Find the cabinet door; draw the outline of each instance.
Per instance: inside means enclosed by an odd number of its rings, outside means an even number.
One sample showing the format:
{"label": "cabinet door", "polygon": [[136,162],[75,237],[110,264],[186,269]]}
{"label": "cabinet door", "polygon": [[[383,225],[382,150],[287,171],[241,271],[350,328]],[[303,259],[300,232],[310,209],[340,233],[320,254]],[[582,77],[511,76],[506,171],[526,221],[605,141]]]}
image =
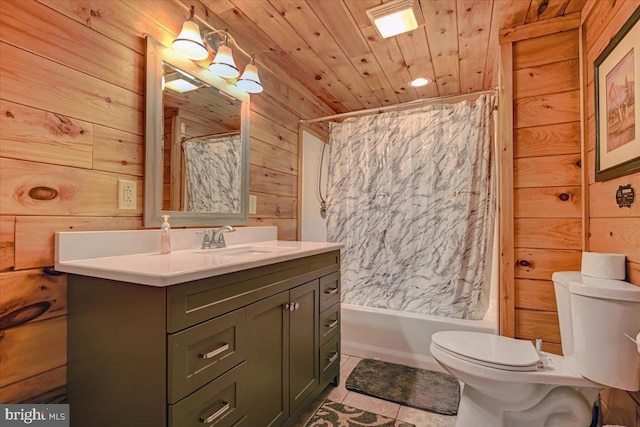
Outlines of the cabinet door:
{"label": "cabinet door", "polygon": [[250,305],[246,307],[249,352],[247,356],[248,382],[250,397],[248,426],[280,426],[289,415],[289,321],[290,313],[288,309],[289,297],[289,291],[285,291],[261,301]]}
{"label": "cabinet door", "polygon": [[293,307],[290,316],[290,412],[294,412],[319,383],[319,364],[318,360],[319,348],[319,281],[315,280],[290,290],[290,303]]}

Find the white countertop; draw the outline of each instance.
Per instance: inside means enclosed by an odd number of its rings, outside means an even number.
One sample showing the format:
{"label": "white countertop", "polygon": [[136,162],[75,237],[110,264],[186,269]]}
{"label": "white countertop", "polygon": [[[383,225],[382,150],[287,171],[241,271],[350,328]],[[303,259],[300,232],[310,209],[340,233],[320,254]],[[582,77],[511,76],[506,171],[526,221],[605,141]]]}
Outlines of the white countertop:
{"label": "white countertop", "polygon": [[[157,251],[144,251],[150,244],[144,245],[144,240],[149,240],[154,247],[160,236],[157,230],[137,231],[56,233],[56,256],[55,269],[62,272],[160,287],[211,277],[337,250],[345,246],[339,243],[267,240],[252,241],[247,238],[248,232],[238,233],[241,244],[233,244],[221,249],[200,250],[199,246],[184,248],[162,255]],[[192,237],[196,230],[175,230],[180,246],[186,246],[182,242],[196,240]],[[131,253],[131,246],[137,246],[138,253]],[[265,233],[251,233],[263,238]],[[132,239],[138,241],[137,245],[132,244]],[[266,236],[276,236],[272,233]]]}
{"label": "white countertop", "polygon": [[290,260],[340,249],[343,244],[315,242],[274,241],[267,241],[251,244],[232,246],[223,249],[202,251],[198,249],[192,249],[173,251],[169,254],[150,253],[107,257],[55,263],[55,269],[63,272],[161,287],[206,278]]}

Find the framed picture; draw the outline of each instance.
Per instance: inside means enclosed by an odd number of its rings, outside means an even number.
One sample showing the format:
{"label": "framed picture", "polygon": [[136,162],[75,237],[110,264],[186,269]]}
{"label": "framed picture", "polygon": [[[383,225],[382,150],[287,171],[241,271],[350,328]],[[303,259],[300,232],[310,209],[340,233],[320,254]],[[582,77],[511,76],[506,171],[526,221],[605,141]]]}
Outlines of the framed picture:
{"label": "framed picture", "polygon": [[594,62],[596,139],[595,181],[604,181],[635,172],[640,170],[640,8],[637,8],[630,18]]}

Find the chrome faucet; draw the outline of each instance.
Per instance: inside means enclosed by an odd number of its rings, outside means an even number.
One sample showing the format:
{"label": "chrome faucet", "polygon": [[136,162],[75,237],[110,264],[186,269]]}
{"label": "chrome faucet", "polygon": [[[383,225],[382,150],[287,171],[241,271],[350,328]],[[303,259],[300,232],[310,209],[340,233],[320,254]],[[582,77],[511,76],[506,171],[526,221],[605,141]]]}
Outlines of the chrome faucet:
{"label": "chrome faucet", "polygon": [[227,225],[225,225],[216,230],[211,240],[211,246],[215,248],[222,248],[226,247],[226,245],[223,234],[227,232],[232,232],[236,231],[234,227]]}

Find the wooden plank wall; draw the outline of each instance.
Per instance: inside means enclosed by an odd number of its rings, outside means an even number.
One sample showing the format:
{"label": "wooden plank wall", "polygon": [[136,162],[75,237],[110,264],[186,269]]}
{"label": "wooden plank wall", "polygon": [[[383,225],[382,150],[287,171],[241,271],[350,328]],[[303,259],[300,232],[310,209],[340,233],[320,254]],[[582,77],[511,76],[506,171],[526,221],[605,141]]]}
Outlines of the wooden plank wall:
{"label": "wooden plank wall", "polygon": [[[56,231],[141,228],[143,199],[144,35],[149,34],[166,45],[174,38],[187,15],[183,4],[173,0],[124,2],[111,0],[60,1],[56,0],[3,0],[0,18],[0,77],[2,84],[0,101],[0,402],[58,402],[65,399],[66,333],[66,276],[44,274],[43,267],[53,265],[53,236]],[[252,97],[250,166],[251,193],[258,195],[258,213],[250,218],[251,225],[278,225],[280,239],[295,239],[297,234],[298,120],[334,113],[293,80],[261,70],[265,93]],[[117,210],[117,178],[133,180],[138,183],[138,208],[134,211]],[[202,4],[195,0],[198,10],[203,10]]]}
{"label": "wooden plank wall", "polygon": [[631,208],[619,208],[615,200],[615,193],[620,185],[632,184],[636,194],[640,193],[640,172],[610,180],[595,183],[595,95],[593,63],[612,38],[629,18],[636,8],[640,6],[640,1],[615,2],[607,1],[595,2],[588,15],[583,18],[582,34],[586,76],[583,89],[585,93],[585,150],[587,154],[586,165],[588,172],[588,237],[589,251],[623,253],[627,255],[627,276],[633,284],[640,285],[640,205],[637,200]]}
{"label": "wooden plank wall", "polygon": [[581,253],[581,223],[580,93],[578,33],[579,19],[569,16],[521,26],[501,33],[502,48],[511,45],[511,53],[513,97],[513,239],[514,254],[513,295],[502,295],[502,301],[512,301],[513,316],[503,315],[502,319],[513,324],[501,325],[501,330],[523,339],[542,338],[544,350],[561,353],[559,325],[551,275],[554,271],[579,269]]}
{"label": "wooden plank wall", "polygon": [[[602,182],[595,182],[595,110],[594,61],[628,19],[636,8],[640,7],[640,1],[634,0],[619,2],[590,0],[584,8],[581,31],[582,41],[584,77],[582,90],[584,94],[584,152],[588,154],[585,159],[588,203],[587,207],[588,219],[585,223],[588,251],[622,253],[627,255],[627,280],[636,285],[640,285],[640,204],[638,200],[629,208],[619,208],[615,202],[615,192],[620,185],[632,184],[637,196],[640,192],[640,172]],[[601,392],[601,411],[603,424],[622,425],[633,427],[640,427],[640,392],[633,393],[614,389],[606,389]]]}

